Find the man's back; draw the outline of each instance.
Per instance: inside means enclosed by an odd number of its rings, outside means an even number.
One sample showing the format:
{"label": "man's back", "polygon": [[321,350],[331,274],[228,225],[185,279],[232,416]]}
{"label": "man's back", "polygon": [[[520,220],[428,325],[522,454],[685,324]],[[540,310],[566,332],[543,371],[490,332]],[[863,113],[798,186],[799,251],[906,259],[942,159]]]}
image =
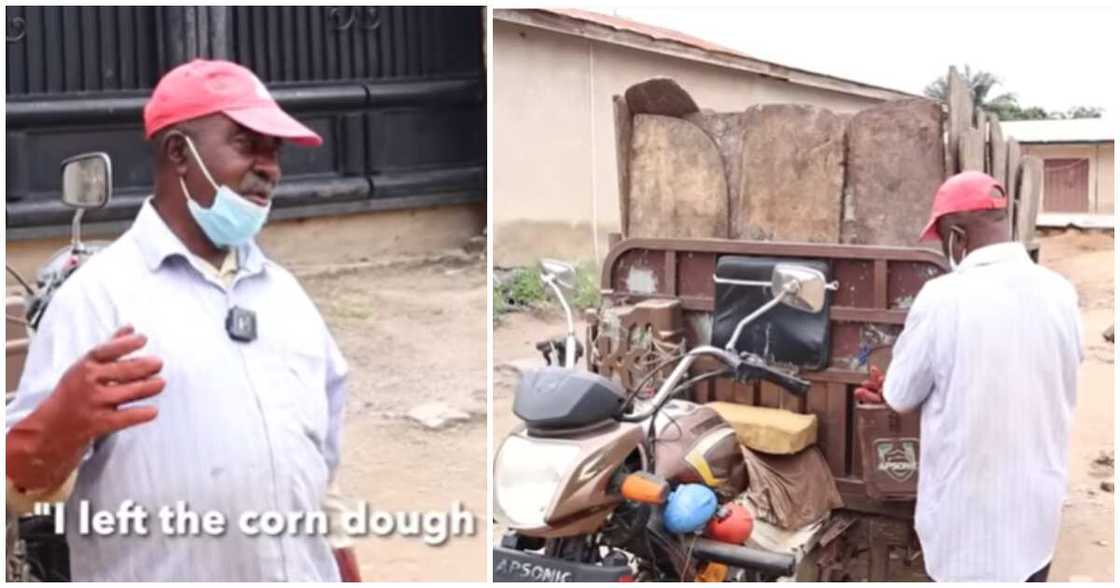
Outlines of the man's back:
{"label": "man's back", "polygon": [[931,575],[937,580],[1022,580],[1050,562],[1057,537],[1066,485],[1070,428],[1075,399],[1077,366],[1080,360],[1080,331],[1076,292],[1066,279],[1031,262],[1020,244],[1006,243],[982,248],[969,255],[956,273],[931,281],[917,299],[905,332],[896,346],[896,364],[891,367],[886,386],[886,400],[899,411],[921,407],[922,447],[916,524]]}

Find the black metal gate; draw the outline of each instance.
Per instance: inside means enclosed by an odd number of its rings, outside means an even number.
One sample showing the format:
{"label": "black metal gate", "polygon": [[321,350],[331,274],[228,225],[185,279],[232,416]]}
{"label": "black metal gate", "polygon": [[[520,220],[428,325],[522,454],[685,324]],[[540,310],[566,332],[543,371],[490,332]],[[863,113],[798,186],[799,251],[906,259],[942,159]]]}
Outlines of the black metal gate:
{"label": "black metal gate", "polygon": [[282,106],[325,138],[319,149],[289,148],[282,152],[284,179],[277,191],[272,218],[276,219],[480,201],[484,198],[486,137],[482,7],[276,7],[26,6],[7,8],[7,151],[6,172],[8,238],[32,238],[65,233],[71,214],[59,201],[59,164],[65,157],[84,151],[107,151],[114,162],[114,200],[108,207],[88,215],[93,229],[120,230],[133,216],[152,185],[151,148],[143,138],[142,108],[159,78],[172,67],[196,57],[230,59],[256,72]]}

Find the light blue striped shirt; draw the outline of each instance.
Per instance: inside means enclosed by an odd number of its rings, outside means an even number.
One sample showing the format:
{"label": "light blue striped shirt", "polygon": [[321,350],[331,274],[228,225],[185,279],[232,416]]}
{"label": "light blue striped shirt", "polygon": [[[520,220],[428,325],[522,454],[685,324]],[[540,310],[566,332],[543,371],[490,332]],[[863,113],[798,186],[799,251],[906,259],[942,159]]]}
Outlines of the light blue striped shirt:
{"label": "light blue striped shirt", "polygon": [[927,282],[915,300],[894,350],[884,387],[884,399],[894,410],[907,411],[921,408],[921,440],[915,525],[929,575],[935,580],[959,582],[1022,581],[1051,561],[1058,538],[1063,500],[1066,494],[1071,430],[1078,366],[1082,358],[1080,318],[1075,288],[1057,273],[1032,263],[1021,243],[1002,243],[971,251],[955,272]]}
{"label": "light blue striped shirt", "polygon": [[[347,365],[314,304],[291,274],[270,260],[253,243],[238,249],[239,272],[228,290],[191,255],[147,201],[129,231],[74,274],[56,294],[32,343],[18,393],[5,415],[8,428],[31,412],[52,390],[66,369],[77,359],[128,323],[149,340],[139,354],[162,357],[166,387],[159,396],[141,402],[158,405],[157,419],[98,440],[79,468],[75,490],[67,503],[67,533],[73,580],[127,580],[338,581],[337,566],[324,536],[248,536],[239,531],[238,518],[247,511],[307,512],[321,510],[328,484],[338,464]],[[148,536],[78,536],[78,502],[89,501],[90,510],[117,510],[129,498],[148,511]],[[156,512],[182,499],[193,512],[218,511],[227,518],[226,531],[221,537],[163,535]],[[234,305],[254,311],[257,317],[258,339],[245,344],[231,339],[224,328],[228,309]]]}

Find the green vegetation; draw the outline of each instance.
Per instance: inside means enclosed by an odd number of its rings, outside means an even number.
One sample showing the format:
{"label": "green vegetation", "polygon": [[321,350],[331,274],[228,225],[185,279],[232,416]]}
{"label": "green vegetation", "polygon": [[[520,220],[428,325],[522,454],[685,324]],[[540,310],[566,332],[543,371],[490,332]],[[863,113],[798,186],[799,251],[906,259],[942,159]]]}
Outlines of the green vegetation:
{"label": "green vegetation", "polygon": [[536,270],[529,268],[520,267],[514,269],[508,274],[503,276],[495,272],[493,289],[495,313],[497,315],[512,311],[524,310],[540,306],[546,299],[548,295],[543,284],[540,280]]}
{"label": "green vegetation", "polygon": [[600,302],[600,271],[594,262],[585,262],[577,267],[574,291],[569,299],[576,309],[597,308]]}
{"label": "green vegetation", "polygon": [[[506,313],[538,309],[559,309],[560,305],[551,290],[540,281],[538,270],[534,267],[519,267],[508,271],[496,270],[494,274],[493,293],[495,323]],[[583,309],[597,307],[600,301],[599,288],[599,270],[593,262],[585,262],[577,267],[573,288],[565,293],[566,298],[576,312]]]}
{"label": "green vegetation", "polygon": [[[995,96],[990,96],[994,88],[1001,84],[1001,79],[993,73],[981,70],[973,71],[967,63],[961,71],[961,77],[971,91],[974,104],[985,111],[996,114],[1001,121],[1091,118],[1101,118],[1104,108],[1092,106],[1075,106],[1063,111],[1047,111],[1041,107],[1020,105],[1015,93],[1005,92]],[[947,101],[948,89],[948,76],[943,76],[930,83],[923,91],[926,96],[943,102]]]}

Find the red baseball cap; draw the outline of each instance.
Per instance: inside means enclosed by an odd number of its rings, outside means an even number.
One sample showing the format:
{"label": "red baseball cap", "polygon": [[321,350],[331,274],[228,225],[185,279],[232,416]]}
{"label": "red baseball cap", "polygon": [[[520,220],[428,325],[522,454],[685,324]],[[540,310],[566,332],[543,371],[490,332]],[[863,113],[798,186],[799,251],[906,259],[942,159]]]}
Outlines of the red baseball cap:
{"label": "red baseball cap", "polygon": [[229,61],[196,59],[174,68],[161,78],[144,108],[145,135],[149,140],[157,131],[176,123],[220,112],[242,125],[263,134],[282,138],[305,146],[318,146],[322,144],[321,137],[282,110],[269,93],[266,87],[249,69]]}
{"label": "red baseball cap", "polygon": [[991,176],[977,171],[965,171],[948,178],[939,188],[935,195],[930,220],[921,234],[919,241],[939,239],[936,229],[937,221],[943,216],[951,213],[1007,208],[1007,197],[994,197],[990,195],[992,188],[998,188],[1001,193],[1006,193],[1002,185]]}

